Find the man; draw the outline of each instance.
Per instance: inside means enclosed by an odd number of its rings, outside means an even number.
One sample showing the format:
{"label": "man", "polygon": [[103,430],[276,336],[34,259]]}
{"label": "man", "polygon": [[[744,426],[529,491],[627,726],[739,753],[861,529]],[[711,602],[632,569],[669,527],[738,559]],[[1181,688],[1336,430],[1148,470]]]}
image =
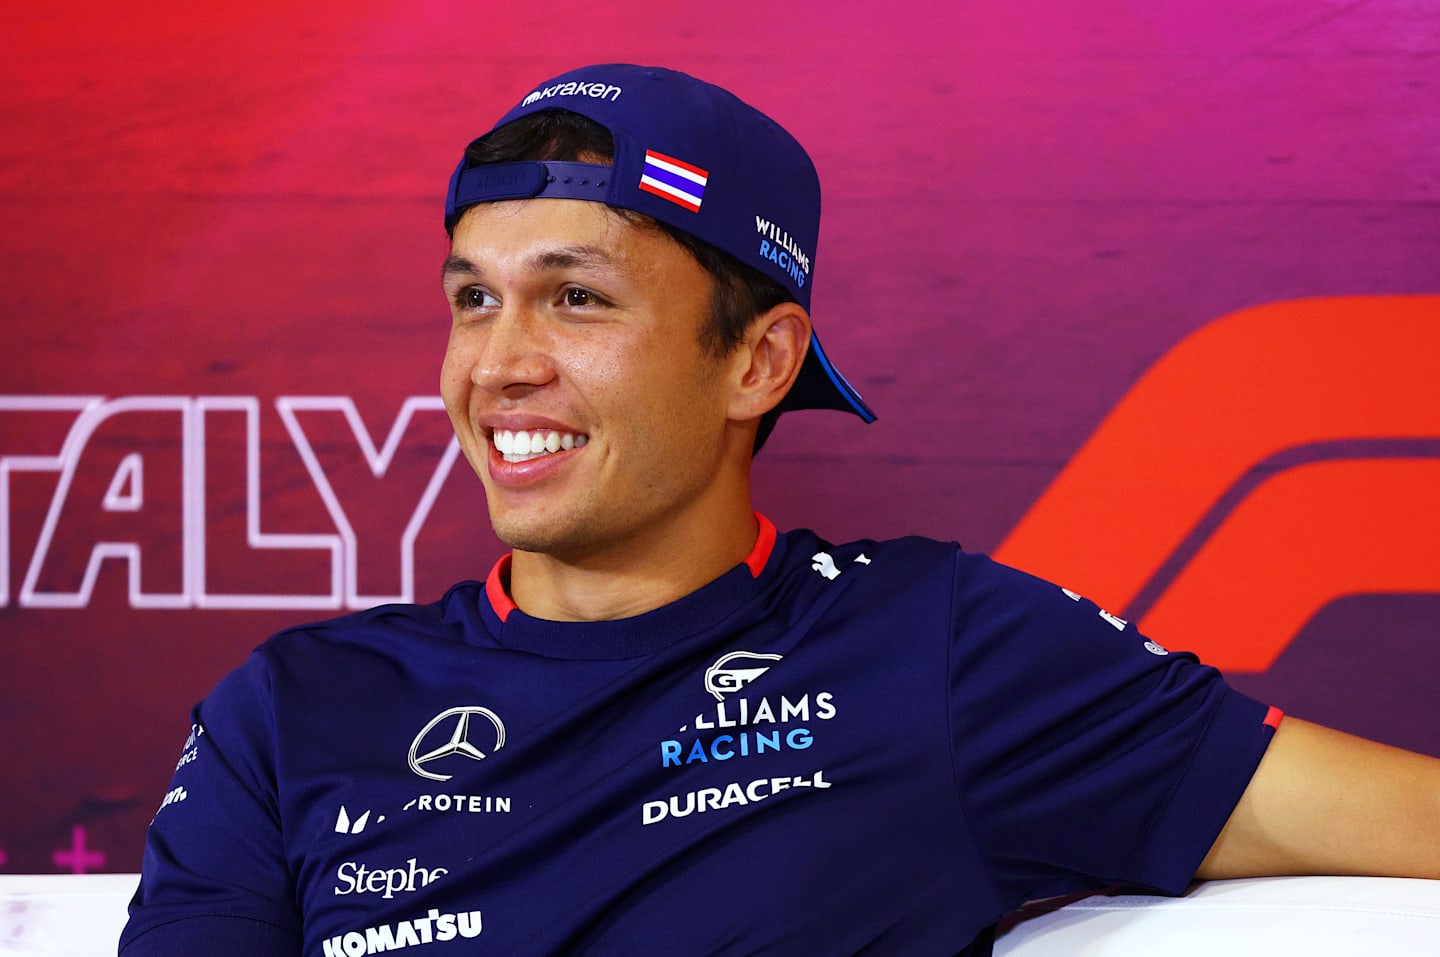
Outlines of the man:
{"label": "man", "polygon": [[1193,877],[1322,872],[1440,875],[1440,763],[1291,720],[1228,689],[1217,674],[1072,593],[928,539],[830,544],[805,531],[781,533],[751,509],[748,466],[778,412],[814,407],[874,417],[821,351],[809,316],[820,187],[805,152],[775,123],[722,90],[673,71],[614,65],[583,68],[541,84],[468,150],[451,181],[445,222],[453,240],[442,278],[454,320],[441,385],[460,445],[484,485],[493,528],[513,550],[482,583],[461,583],[433,606],[391,606],[277,635],[201,703],[171,794],[150,827],[143,877],[121,945],[123,954],[367,954],[434,943],[464,954],[987,954],[993,922],[1027,900],[1126,882],[1180,892]]}

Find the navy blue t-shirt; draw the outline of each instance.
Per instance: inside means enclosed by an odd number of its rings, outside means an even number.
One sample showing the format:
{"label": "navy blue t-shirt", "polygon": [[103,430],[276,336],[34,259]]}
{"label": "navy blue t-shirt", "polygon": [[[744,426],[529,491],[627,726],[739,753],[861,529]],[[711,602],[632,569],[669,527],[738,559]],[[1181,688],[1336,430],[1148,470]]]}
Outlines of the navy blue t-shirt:
{"label": "navy blue t-shirt", "polygon": [[458,955],[941,955],[988,952],[993,922],[1025,901],[1123,882],[1181,892],[1239,799],[1272,734],[1277,713],[1229,689],[1215,671],[1153,642],[1083,598],[948,544],[917,538],[830,546],[806,530],[777,535],[766,521],[751,558],[690,596],[632,619],[565,624],[528,617],[505,596],[503,561],[486,583],[463,582],[432,606],[394,605],[278,634],[198,704],[175,778],[149,830],[141,883],[120,946],[126,957],[180,954],[352,956],[415,947]]}

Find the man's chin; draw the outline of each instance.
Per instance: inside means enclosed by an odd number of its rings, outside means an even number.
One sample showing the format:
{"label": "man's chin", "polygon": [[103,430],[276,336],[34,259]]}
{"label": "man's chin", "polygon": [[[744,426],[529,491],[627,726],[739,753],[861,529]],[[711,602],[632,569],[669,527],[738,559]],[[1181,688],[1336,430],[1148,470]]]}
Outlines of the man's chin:
{"label": "man's chin", "polygon": [[555,555],[572,551],[576,547],[577,539],[575,529],[564,523],[536,518],[527,518],[511,514],[497,515],[492,512],[491,523],[495,536],[511,550]]}

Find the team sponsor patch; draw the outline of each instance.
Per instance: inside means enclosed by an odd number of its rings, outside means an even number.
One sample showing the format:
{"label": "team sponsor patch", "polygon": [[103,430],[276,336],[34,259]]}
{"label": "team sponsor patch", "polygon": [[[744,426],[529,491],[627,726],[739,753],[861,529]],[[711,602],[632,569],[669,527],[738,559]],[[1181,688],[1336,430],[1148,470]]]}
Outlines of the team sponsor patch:
{"label": "team sponsor patch", "polygon": [[157,809],[156,816],[167,807],[185,800],[188,798],[188,793],[184,787],[176,787],[166,793],[159,808]]}
{"label": "team sponsor patch", "polygon": [[699,212],[708,180],[707,171],[678,159],[648,149],[645,155],[644,166],[639,185],[641,189],[668,200],[694,212]]}
{"label": "team sponsor patch", "polygon": [[705,688],[718,701],[723,701],[726,694],[737,692],[769,670],[771,663],[783,660],[780,654],[756,653],[745,651],[734,651],[723,656],[707,669],[704,676]]}
{"label": "team sponsor patch", "polygon": [[819,770],[809,775],[755,779],[747,784],[731,783],[722,788],[712,787],[645,803],[642,808],[642,826],[647,826],[669,818],[680,818],[710,810],[721,810],[735,806],[745,806],[765,800],[789,789],[830,789],[832,782],[825,780],[825,771]]}
{"label": "team sponsor patch", "polygon": [[414,892],[450,873],[443,866],[430,869],[418,865],[418,859],[413,857],[405,862],[407,866],[386,869],[373,867],[357,861],[346,861],[339,866],[336,873],[337,885],[332,889],[335,896],[378,894],[385,900],[393,899],[397,894]]}
{"label": "team sponsor patch", "polygon": [[476,938],[482,933],[482,912],[478,910],[443,913],[432,907],[425,917],[402,920],[392,924],[383,924],[322,939],[323,957],[358,957],[432,943],[452,941],[458,938]]}

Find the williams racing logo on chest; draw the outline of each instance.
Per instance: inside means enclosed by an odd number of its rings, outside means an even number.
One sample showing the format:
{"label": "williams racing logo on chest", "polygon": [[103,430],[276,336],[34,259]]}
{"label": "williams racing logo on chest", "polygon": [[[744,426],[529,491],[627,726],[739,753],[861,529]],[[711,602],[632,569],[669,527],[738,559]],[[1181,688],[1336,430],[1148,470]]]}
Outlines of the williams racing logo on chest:
{"label": "williams racing logo on chest", "polygon": [[[788,792],[823,791],[835,783],[815,761],[812,749],[825,732],[825,725],[839,714],[834,694],[827,690],[806,690],[794,693],[776,689],[776,680],[752,685],[783,662],[782,655],[732,651],[713,662],[703,673],[703,687],[715,701],[680,728],[676,735],[658,743],[658,766],[678,783],[696,777],[683,771],[721,767],[735,770],[731,780],[666,795],[643,803],[641,810],[642,825],[648,826],[698,815],[752,806]],[[713,781],[714,773],[703,775]]]}

